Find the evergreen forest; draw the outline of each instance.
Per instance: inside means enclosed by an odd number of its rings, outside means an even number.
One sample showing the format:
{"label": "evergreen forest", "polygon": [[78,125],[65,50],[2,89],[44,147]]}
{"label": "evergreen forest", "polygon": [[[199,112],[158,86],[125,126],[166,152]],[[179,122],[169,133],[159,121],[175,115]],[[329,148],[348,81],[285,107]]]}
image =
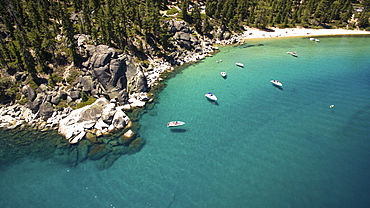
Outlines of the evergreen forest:
{"label": "evergreen forest", "polygon": [[[37,85],[40,76],[49,79],[49,85],[59,81],[55,70],[72,64],[77,68],[81,62],[78,45],[75,37],[78,33],[91,36],[91,44],[103,44],[115,48],[121,52],[136,56],[141,53],[148,53],[160,57],[166,54],[166,50],[171,40],[168,30],[167,21],[173,19],[186,21],[194,30],[197,35],[212,38],[218,38],[211,35],[213,30],[228,31],[232,33],[242,32],[245,26],[265,29],[271,27],[287,28],[286,27],[363,29],[370,30],[370,0],[222,0],[81,0],[0,0],[0,100],[16,95],[17,85],[9,77],[20,71],[26,73],[31,77],[30,82]],[[149,45],[156,50],[146,50],[145,45]]]}

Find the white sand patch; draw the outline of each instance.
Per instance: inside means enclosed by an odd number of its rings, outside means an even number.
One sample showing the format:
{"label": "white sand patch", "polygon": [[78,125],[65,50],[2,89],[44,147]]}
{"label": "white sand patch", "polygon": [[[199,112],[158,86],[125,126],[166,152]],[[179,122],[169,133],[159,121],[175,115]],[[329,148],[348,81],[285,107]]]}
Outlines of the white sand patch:
{"label": "white sand patch", "polygon": [[271,28],[270,27],[271,31],[266,31],[253,28],[248,28],[244,33],[242,37],[244,38],[242,39],[264,38],[270,38],[289,37],[310,36],[320,36],[341,35],[364,35],[362,34],[370,35],[370,31],[358,30],[336,29],[318,29],[296,28],[287,28],[283,29],[275,28]]}

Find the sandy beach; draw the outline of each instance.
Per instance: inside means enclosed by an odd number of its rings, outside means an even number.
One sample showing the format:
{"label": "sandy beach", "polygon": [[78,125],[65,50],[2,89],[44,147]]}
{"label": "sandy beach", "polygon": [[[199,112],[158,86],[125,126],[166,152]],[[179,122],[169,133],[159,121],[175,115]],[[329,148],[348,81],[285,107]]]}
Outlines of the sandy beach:
{"label": "sandy beach", "polygon": [[270,28],[271,30],[270,31],[257,29],[255,28],[249,28],[244,32],[242,36],[243,39],[266,38],[270,38],[291,37],[309,36],[307,37],[321,36],[344,35],[370,35],[370,31],[358,30],[336,29],[320,29],[298,28],[287,28],[283,29],[275,28]]}

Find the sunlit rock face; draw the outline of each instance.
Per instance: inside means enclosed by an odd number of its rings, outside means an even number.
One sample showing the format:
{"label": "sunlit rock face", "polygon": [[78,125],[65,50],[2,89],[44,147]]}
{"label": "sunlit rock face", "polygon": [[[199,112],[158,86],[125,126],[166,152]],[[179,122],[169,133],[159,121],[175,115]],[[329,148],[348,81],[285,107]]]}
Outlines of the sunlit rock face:
{"label": "sunlit rock face", "polygon": [[59,122],[59,126],[58,130],[60,134],[66,137],[70,143],[77,143],[86,136],[87,131],[95,130],[102,133],[106,133],[121,129],[125,127],[129,121],[129,119],[125,113],[123,112],[122,107],[117,106],[115,102],[111,102],[105,98],[99,98],[92,104],[79,109],[73,111],[66,117]]}

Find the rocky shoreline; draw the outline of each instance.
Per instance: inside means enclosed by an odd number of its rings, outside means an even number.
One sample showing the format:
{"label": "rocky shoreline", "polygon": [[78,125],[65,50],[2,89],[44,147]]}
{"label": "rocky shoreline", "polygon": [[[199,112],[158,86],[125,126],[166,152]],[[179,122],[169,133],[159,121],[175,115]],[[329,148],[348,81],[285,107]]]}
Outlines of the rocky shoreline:
{"label": "rocky shoreline", "polygon": [[[82,35],[77,38],[79,45],[85,49],[85,53],[90,54],[86,57],[87,61],[83,63],[82,73],[78,83],[73,86],[66,84],[52,88],[42,84],[36,90],[27,85],[23,86],[22,91],[23,95],[28,98],[29,102],[25,105],[16,104],[12,105],[5,105],[0,107],[0,128],[7,129],[14,129],[25,125],[33,127],[41,131],[65,129],[67,124],[63,120],[79,115],[80,109],[74,110],[70,107],[56,109],[52,106],[58,105],[62,99],[68,102],[74,102],[78,103],[82,102],[81,93],[85,92],[91,94],[97,99],[94,104],[89,105],[88,108],[93,108],[93,106],[103,98],[112,99],[106,103],[104,108],[111,108],[114,102],[116,110],[129,111],[138,107],[144,107],[145,104],[152,101],[148,95],[149,89],[157,84],[162,80],[160,77],[163,72],[172,72],[176,66],[180,66],[186,63],[196,62],[210,56],[219,49],[213,46],[215,44],[234,44],[242,41],[243,36],[233,36],[226,40],[207,40],[197,39],[189,33],[180,33],[189,35],[188,40],[184,39],[189,44],[194,44],[195,50],[177,53],[170,62],[162,60],[151,60],[150,64],[151,66],[145,69],[141,66],[133,63],[132,59],[124,55],[118,55],[114,49],[104,45],[93,46],[91,45],[83,45],[88,37]],[[96,130],[100,130],[104,133],[123,128],[124,125],[108,128],[110,122],[103,124],[105,120],[95,127]],[[81,139],[71,139],[71,135],[75,135],[81,130],[77,128],[77,130],[69,129],[67,134],[65,131],[58,131],[63,135],[72,143],[76,143]],[[174,33],[176,34],[183,31],[181,27]],[[181,21],[177,21],[182,27],[186,24]],[[107,126],[108,130],[102,130],[102,126]],[[108,67],[110,67],[110,73],[106,73]],[[101,82],[93,83],[96,79]],[[119,67],[126,64],[125,68]],[[94,75],[96,76],[91,76],[91,70]],[[115,64],[118,68],[113,68]],[[124,83],[126,80],[129,84]],[[180,43],[183,39],[179,39]],[[93,122],[94,118],[89,122]],[[94,128],[93,124],[90,128]]]}
{"label": "rocky shoreline", "polygon": [[[0,107],[0,129],[7,129],[22,130],[30,127],[34,130],[42,132],[51,130],[56,131],[66,139],[70,145],[78,145],[78,147],[63,148],[67,152],[58,155],[66,154],[64,161],[72,165],[87,159],[102,161],[99,167],[108,168],[121,154],[133,153],[140,150],[145,143],[145,139],[139,137],[136,132],[135,125],[137,118],[131,118],[127,114],[135,115],[135,112],[141,111],[147,104],[153,102],[153,95],[148,92],[162,81],[161,75],[165,72],[172,73],[176,66],[180,66],[186,63],[196,62],[210,56],[218,50],[213,44],[234,44],[242,41],[243,36],[234,36],[230,35],[224,40],[210,40],[203,38],[199,39],[192,34],[193,32],[184,21],[172,21],[168,24],[173,37],[173,49],[165,59],[149,59],[149,64],[136,63],[130,55],[120,54],[113,48],[103,45],[92,45],[88,44],[90,36],[80,35],[75,37],[84,61],[78,70],[72,66],[66,67],[62,82],[54,87],[42,84],[35,89],[28,85],[22,86],[22,95],[29,101],[24,105],[16,103]],[[87,102],[86,95],[93,99],[88,105],[75,109],[68,107],[59,107],[66,103],[78,105]],[[76,71],[80,71],[77,82],[71,84],[65,81],[76,73]],[[23,74],[18,74],[15,79],[22,79]],[[86,147],[83,151],[80,147]]]}

